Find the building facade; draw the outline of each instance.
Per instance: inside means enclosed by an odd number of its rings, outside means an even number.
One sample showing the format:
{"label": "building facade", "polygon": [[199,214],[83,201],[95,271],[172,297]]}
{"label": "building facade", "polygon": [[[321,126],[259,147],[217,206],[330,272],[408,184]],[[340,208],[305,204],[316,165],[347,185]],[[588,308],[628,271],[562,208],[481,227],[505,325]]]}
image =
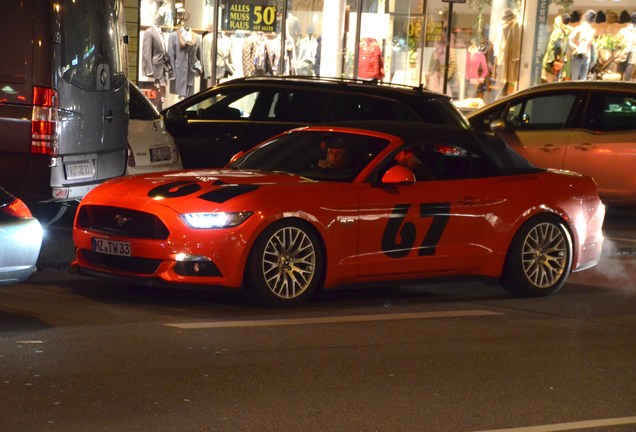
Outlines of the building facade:
{"label": "building facade", "polygon": [[[177,3],[172,0],[128,0],[127,12],[130,43],[131,76],[160,107],[165,107],[201,89],[232,78],[257,75],[297,75],[342,77],[423,87],[452,95],[459,104],[480,105],[542,81],[571,78],[572,61],[567,36],[588,21],[588,8],[574,0],[203,0],[185,0]],[[593,2],[597,8],[589,25],[595,30],[593,51],[589,53],[588,73],[577,78],[632,79],[625,72],[630,43],[629,30],[636,26],[631,20],[636,10],[636,0]],[[630,60],[636,62],[636,52]]]}

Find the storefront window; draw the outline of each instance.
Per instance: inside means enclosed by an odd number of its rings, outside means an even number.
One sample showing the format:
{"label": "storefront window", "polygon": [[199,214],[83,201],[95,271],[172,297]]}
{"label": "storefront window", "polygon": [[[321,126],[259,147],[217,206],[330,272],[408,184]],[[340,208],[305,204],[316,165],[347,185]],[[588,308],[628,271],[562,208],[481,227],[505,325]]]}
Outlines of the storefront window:
{"label": "storefront window", "polygon": [[[372,0],[214,0],[140,0],[139,84],[148,94],[153,93],[159,106],[165,107],[194,92],[236,77],[267,75],[290,75],[340,77],[422,87],[452,96],[454,100],[469,107],[492,102],[501,97],[540,82],[577,78],[628,79],[633,75],[636,53],[631,54],[632,64],[625,60],[625,46],[635,39],[628,30],[636,28],[628,11],[601,11],[589,22],[595,31],[594,41],[595,57],[584,71],[575,76],[571,66],[582,62],[573,58],[564,39],[555,44],[552,36],[557,26],[570,34],[586,20],[585,11],[576,11],[576,0],[541,0],[531,3],[521,0]],[[571,22],[562,24],[566,13]]]}
{"label": "storefront window", "polygon": [[346,24],[344,37],[346,48],[342,76],[370,81],[379,81],[410,85],[419,85],[418,49],[423,25],[423,1],[410,1],[400,2],[392,0],[346,0]]}

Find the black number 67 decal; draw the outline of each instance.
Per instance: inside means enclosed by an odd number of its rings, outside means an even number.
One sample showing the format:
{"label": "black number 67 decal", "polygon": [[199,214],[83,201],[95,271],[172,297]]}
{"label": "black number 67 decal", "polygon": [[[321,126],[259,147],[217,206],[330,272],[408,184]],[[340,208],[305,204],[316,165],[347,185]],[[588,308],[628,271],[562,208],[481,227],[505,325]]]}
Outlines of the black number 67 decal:
{"label": "black number 67 decal", "polygon": [[[383,233],[381,246],[384,253],[388,256],[394,258],[403,258],[409,254],[415,244],[417,229],[413,222],[405,222],[404,219],[412,204],[399,204],[394,207],[391,216]],[[427,203],[425,204],[420,204],[420,218],[433,217],[432,222],[421,244],[418,248],[418,256],[425,256],[434,255],[437,247],[448,221],[450,214],[450,203]]]}

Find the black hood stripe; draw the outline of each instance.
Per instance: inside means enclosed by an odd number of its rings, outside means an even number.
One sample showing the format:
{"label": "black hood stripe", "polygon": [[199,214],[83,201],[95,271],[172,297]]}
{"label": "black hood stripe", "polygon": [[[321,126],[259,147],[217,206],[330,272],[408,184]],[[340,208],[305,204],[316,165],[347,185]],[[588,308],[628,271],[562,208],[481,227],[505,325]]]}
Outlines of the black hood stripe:
{"label": "black hood stripe", "polygon": [[228,185],[207,193],[200,195],[199,198],[209,201],[217,203],[223,203],[228,200],[255,190],[259,188],[258,186],[248,185]]}

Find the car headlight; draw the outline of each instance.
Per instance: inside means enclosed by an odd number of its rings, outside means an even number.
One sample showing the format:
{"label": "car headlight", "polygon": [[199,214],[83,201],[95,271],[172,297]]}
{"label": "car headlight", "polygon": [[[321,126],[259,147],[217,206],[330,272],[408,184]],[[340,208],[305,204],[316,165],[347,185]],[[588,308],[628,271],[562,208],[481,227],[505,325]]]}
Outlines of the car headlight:
{"label": "car headlight", "polygon": [[201,212],[199,213],[192,213],[182,214],[181,217],[188,226],[197,229],[224,228],[233,227],[239,225],[251,216],[253,212],[217,212],[211,213]]}

